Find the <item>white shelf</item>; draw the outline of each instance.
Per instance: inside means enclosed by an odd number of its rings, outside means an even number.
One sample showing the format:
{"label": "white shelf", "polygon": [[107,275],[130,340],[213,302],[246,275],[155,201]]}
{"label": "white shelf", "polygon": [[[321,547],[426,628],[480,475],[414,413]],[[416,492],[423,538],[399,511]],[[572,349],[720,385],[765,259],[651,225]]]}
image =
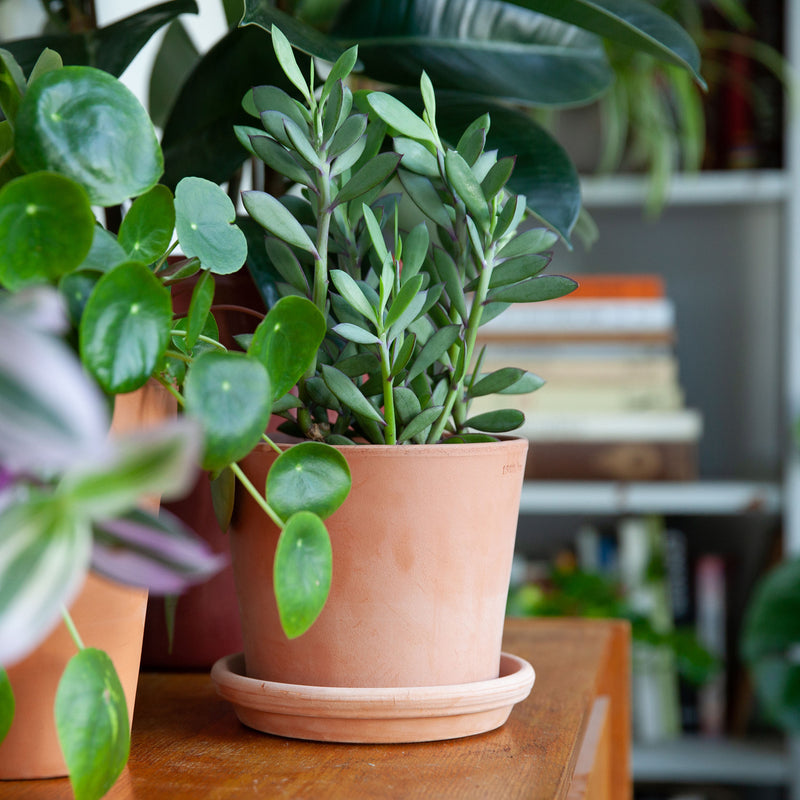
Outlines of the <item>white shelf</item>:
{"label": "white shelf", "polygon": [[[782,170],[734,170],[721,172],[702,172],[694,174],[676,174],[671,180],[667,195],[667,205],[716,205],[749,204],[784,201],[789,195],[791,190],[789,173]],[[588,208],[642,206],[648,191],[648,178],[638,175],[616,175],[607,177],[585,176],[581,178],[583,201]]]}
{"label": "white shelf", "polygon": [[702,515],[756,513],[777,513],[781,507],[781,492],[777,484],[765,482],[730,481],[660,482],[626,483],[622,482],[560,481],[539,481],[524,483],[519,512],[533,514],[612,514],[637,513],[682,514]]}
{"label": "white shelf", "polygon": [[636,781],[675,783],[710,783],[771,786],[788,785],[790,778],[790,762],[785,745],[776,744],[755,743],[731,739],[707,739],[697,736],[684,736],[677,740],[648,745],[634,745],[632,760],[633,775]]}

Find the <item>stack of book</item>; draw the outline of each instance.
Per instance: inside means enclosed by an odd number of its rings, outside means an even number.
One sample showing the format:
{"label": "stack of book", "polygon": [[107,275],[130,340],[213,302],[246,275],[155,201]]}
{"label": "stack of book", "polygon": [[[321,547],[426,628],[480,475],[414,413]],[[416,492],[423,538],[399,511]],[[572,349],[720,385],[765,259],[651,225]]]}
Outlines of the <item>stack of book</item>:
{"label": "stack of book", "polygon": [[481,328],[480,344],[486,345],[482,374],[507,366],[520,367],[543,378],[547,384],[530,395],[499,395],[474,400],[472,415],[502,407],[517,407],[525,413],[526,423],[518,432],[531,440],[526,476],[530,479],[661,480],[691,480],[697,477],[697,447],[703,423],[697,410],[686,408],[675,353],[676,332],[674,303],[666,294],[662,277],[650,274],[580,276],[578,289],[567,297],[542,303],[516,305]]}

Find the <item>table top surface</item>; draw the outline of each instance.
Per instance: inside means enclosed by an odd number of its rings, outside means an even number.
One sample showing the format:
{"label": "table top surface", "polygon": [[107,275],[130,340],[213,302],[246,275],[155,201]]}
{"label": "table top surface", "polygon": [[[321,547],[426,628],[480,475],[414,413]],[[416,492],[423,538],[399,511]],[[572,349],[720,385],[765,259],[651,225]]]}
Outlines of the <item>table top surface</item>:
{"label": "table top surface", "polygon": [[[507,620],[503,649],[528,660],[537,672],[531,696],[515,706],[507,723],[498,730],[466,738],[430,743],[378,745],[345,745],[284,739],[248,729],[238,721],[230,704],[218,696],[207,673],[143,673],[140,678],[134,717],[131,756],[127,768],[107,796],[110,800],[186,799],[242,797],[331,798],[516,798],[551,800],[565,797],[593,699],[600,694],[618,694],[618,706],[612,719],[612,743],[617,750],[619,784],[629,793],[627,678],[627,626],[622,622],[575,620]],[[72,797],[67,779],[0,783],[0,798],[59,800]]]}

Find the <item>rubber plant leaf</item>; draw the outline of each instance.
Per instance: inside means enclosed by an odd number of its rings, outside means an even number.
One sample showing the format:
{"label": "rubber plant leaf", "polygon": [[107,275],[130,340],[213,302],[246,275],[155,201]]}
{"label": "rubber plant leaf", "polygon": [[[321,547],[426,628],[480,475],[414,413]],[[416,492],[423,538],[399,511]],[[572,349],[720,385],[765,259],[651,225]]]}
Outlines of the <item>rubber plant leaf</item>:
{"label": "rubber plant leaf", "polygon": [[110,75],[92,67],[65,67],[45,74],[30,85],[20,105],[15,126],[17,159],[26,171],[49,170],[68,176],[85,188],[93,204],[109,207],[146,192],[158,182],[163,170],[163,158],[150,117],[130,90]]}
{"label": "rubber plant leaf", "polygon": [[349,44],[358,44],[358,54],[369,77],[391,84],[417,87],[422,70],[427,73],[437,91],[451,89],[545,106],[564,106],[590,102],[600,96],[611,83],[613,74],[606,59],[602,41],[592,34],[517,5],[483,0],[352,0],[342,11],[330,35]]}
{"label": "rubber plant leaf", "polygon": [[260,440],[271,416],[271,390],[269,376],[265,367],[257,360],[242,353],[232,352],[207,351],[197,357],[188,372],[184,384],[186,413],[200,421],[204,436],[203,468],[213,472],[220,470],[248,454]]}
{"label": "rubber plant leaf", "polygon": [[187,493],[196,477],[194,468],[199,450],[199,429],[192,420],[181,418],[160,426],[128,436],[115,439],[115,445],[107,457],[87,467],[75,467],[62,478],[57,493],[85,517],[96,519],[107,519],[135,507],[143,496],[160,496],[166,500],[181,497]]}
{"label": "rubber plant leaf", "polygon": [[94,648],[83,648],[68,662],[58,686],[55,702],[56,729],[76,800],[98,800],[111,788],[127,762],[130,749],[130,726],[125,695],[112,661],[106,653]]}
{"label": "rubber plant leaf", "polygon": [[[232,29],[200,59],[181,87],[164,127],[162,140],[165,162],[164,183],[173,189],[182,177],[193,176],[206,178],[216,183],[226,182],[245,160],[248,154],[238,141],[233,126],[252,124],[252,119],[242,107],[242,99],[254,86],[273,85],[291,91],[291,86],[277,63],[268,34],[256,25]],[[296,58],[304,72],[308,72],[308,58],[297,53]]]}
{"label": "rubber plant leaf", "polygon": [[140,196],[132,203],[119,228],[118,241],[130,259],[150,263],[162,257],[170,246],[175,225],[175,210],[173,197],[171,191],[163,185],[156,185],[146,193]]}
{"label": "rubber plant leaf", "polygon": [[351,484],[350,471],[345,457],[336,449],[320,442],[305,441],[288,448],[278,457],[268,473],[266,485],[266,494],[269,504],[285,520],[303,510],[309,511],[322,519],[326,518],[339,508],[346,498]]}
{"label": "rubber plant leaf", "polygon": [[649,54],[688,70],[700,85],[706,86],[700,74],[700,55],[697,46],[689,35],[676,20],[644,0],[508,0],[516,5],[533,10],[574,25],[608,39]]}
{"label": "rubber plant leaf", "polygon": [[311,301],[304,297],[288,296],[279,300],[271,309],[263,321],[258,325],[248,349],[248,354],[262,362],[270,374],[273,401],[278,400],[291,390],[306,371],[315,361],[317,352],[326,334],[326,321],[322,314]]}
{"label": "rubber plant leaf", "polygon": [[0,386],[0,463],[9,469],[35,473],[42,471],[61,470],[80,460],[93,458],[104,451],[109,421],[106,402],[95,383],[89,379],[74,352],[59,339],[33,327],[34,324],[5,311],[5,302],[0,308]]}
{"label": "rubber plant leaf", "polygon": [[86,191],[71,179],[52,173],[37,173],[18,177],[0,188],[0,239],[3,243],[0,253],[0,284],[13,291],[28,285],[46,283],[74,270],[83,262],[90,250],[94,237],[95,219]]}
{"label": "rubber plant leaf", "polygon": [[169,292],[145,265],[139,262],[131,261],[118,265],[99,280],[87,302],[79,327],[80,352],[83,362],[105,390],[111,393],[125,393],[140,387],[144,384],[164,355],[168,344],[172,318],[172,306]]}
{"label": "rubber plant leaf", "polygon": [[198,9],[195,0],[172,0],[145,9],[101,29],[73,34],[57,33],[5,42],[3,46],[15,55],[25,73],[29,74],[43,50],[49,48],[59,53],[65,64],[93,66],[119,77],[153,35],[163,26],[185,13],[197,13]]}
{"label": "rubber plant leaf", "polygon": [[58,500],[49,495],[34,493],[24,500],[7,506],[0,514],[0,541],[4,542],[0,555],[0,663],[10,666],[25,656],[44,639],[60,619],[62,605],[68,605],[80,589],[89,565],[91,545],[91,531],[88,524],[73,514]]}
{"label": "rubber plant leaf", "polygon": [[281,625],[288,638],[295,638],[305,632],[314,622],[324,606],[330,589],[332,569],[332,552],[330,540],[324,524],[320,518],[308,511],[300,511],[289,519],[279,538],[274,560],[274,588]]}
{"label": "rubber plant leaf", "polygon": [[247,255],[247,239],[235,223],[236,215],[234,205],[226,193],[217,184],[202,178],[188,177],[181,180],[176,189],[175,196],[176,232],[185,255],[198,258],[204,268],[216,274],[229,274],[237,271],[245,262]]}
{"label": "rubber plant leaf", "polygon": [[207,580],[227,563],[225,557],[212,551],[207,543],[195,535],[174,515],[162,508],[157,515],[136,509],[114,518],[96,522],[93,529],[92,569],[118,582],[148,587],[153,594],[162,595],[179,594],[194,584]]}

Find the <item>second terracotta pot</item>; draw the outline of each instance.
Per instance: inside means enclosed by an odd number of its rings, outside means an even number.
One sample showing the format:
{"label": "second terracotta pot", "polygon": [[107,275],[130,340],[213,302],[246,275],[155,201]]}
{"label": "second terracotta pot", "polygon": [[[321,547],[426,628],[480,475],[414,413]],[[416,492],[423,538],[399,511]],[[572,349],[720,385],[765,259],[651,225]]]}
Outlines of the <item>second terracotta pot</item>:
{"label": "second terracotta pot", "polygon": [[[527,446],[525,439],[510,439],[495,443],[342,447],[352,472],[352,490],[344,505],[326,521],[333,547],[332,589],[326,606],[308,633],[289,641],[280,627],[271,578],[278,530],[244,491],[237,494],[237,509],[231,531],[231,550],[240,608],[247,676],[289,684],[350,687],[402,687],[448,685],[496,679],[499,672],[502,633]],[[267,447],[259,447],[241,465],[255,485],[262,488],[275,454]]]}

